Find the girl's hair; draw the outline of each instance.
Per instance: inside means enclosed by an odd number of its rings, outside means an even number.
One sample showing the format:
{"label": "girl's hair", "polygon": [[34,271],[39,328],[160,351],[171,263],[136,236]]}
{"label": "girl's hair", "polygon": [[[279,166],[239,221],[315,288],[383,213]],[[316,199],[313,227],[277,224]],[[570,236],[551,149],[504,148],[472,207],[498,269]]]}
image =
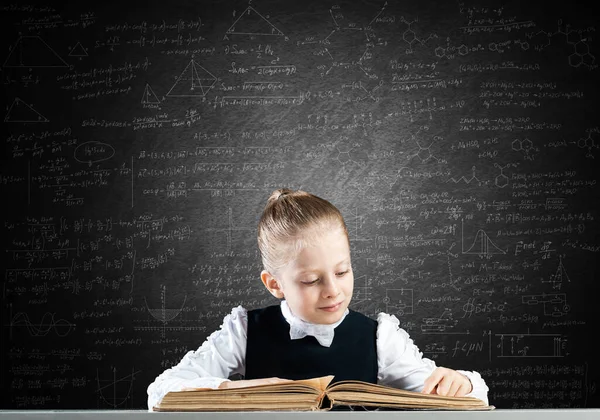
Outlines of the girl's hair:
{"label": "girl's hair", "polygon": [[318,240],[318,237],[324,233],[340,228],[349,240],[347,228],[341,212],[332,204],[328,201],[305,191],[282,188],[273,191],[268,200],[258,224],[257,234],[259,250],[265,270],[274,273],[294,258],[297,252]]}

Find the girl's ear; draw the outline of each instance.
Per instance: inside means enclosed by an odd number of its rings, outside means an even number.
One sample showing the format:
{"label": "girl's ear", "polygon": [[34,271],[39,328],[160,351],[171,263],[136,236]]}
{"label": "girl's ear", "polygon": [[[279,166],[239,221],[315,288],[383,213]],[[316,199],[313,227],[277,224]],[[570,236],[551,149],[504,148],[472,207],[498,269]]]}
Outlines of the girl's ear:
{"label": "girl's ear", "polygon": [[272,276],[268,271],[264,270],[261,273],[261,279],[263,283],[272,295],[279,299],[284,298],[284,294],[279,281]]}

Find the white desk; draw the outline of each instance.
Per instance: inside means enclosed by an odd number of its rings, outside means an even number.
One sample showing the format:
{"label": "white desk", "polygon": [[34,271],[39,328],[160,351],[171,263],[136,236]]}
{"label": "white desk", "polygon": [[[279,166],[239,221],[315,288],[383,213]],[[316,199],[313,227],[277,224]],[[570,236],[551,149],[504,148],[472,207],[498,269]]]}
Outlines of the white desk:
{"label": "white desk", "polygon": [[600,409],[538,409],[522,410],[497,409],[490,411],[378,411],[299,412],[246,412],[224,413],[205,412],[183,413],[159,413],[140,410],[0,410],[0,420],[151,420],[303,420],[427,420],[477,420],[481,419],[490,420],[600,420]]}

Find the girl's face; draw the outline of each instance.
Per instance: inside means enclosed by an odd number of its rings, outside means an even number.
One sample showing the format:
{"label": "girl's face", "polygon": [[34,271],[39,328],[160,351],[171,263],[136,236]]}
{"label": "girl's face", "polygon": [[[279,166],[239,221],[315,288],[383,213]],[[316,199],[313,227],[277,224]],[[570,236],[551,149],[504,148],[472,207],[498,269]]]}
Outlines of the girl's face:
{"label": "girl's face", "polygon": [[348,239],[341,228],[327,229],[316,242],[309,246],[304,248],[297,253],[295,258],[278,271],[276,277],[265,271],[261,272],[261,277],[266,287],[278,298],[285,298],[293,314],[305,321],[318,324],[331,324],[340,320],[351,300],[354,280],[352,271]]}

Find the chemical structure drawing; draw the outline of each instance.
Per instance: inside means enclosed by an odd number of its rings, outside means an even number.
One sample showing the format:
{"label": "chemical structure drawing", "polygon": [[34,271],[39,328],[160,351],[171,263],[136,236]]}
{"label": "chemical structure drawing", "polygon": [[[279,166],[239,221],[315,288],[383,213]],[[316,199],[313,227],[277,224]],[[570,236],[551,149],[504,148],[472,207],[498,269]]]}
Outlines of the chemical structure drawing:
{"label": "chemical structure drawing", "polygon": [[594,27],[583,29],[573,29],[570,24],[563,24],[563,20],[558,20],[556,31],[550,32],[543,30],[526,34],[529,39],[533,39],[537,37],[542,39],[541,43],[533,45],[536,51],[542,51],[551,45],[555,36],[562,35],[566,43],[572,48],[572,52],[568,57],[568,64],[573,67],[577,68],[581,66],[585,66],[591,70],[599,67],[595,62],[595,56],[590,53],[589,42],[591,42],[590,32],[596,31]]}
{"label": "chemical structure drawing", "polygon": [[414,49],[413,45],[417,44],[424,45],[431,39],[438,38],[437,34],[430,34],[425,38],[419,38],[415,32],[412,27],[413,23],[418,22],[418,18],[416,18],[410,22],[406,20],[402,15],[399,22],[406,24],[407,28],[402,34],[402,39],[408,46],[405,50],[406,54],[414,54]]}
{"label": "chemical structure drawing", "polygon": [[471,176],[468,178],[463,175],[457,179],[453,177],[448,180],[447,183],[452,182],[456,184],[463,182],[467,184],[471,184],[472,182],[476,182],[480,186],[486,185],[490,182],[488,181],[483,181],[478,178],[475,174],[476,170],[476,166],[472,166],[471,170],[472,170]]}
{"label": "chemical structure drawing", "polygon": [[506,52],[507,50],[511,50],[514,48],[519,48],[524,51],[527,51],[530,47],[529,42],[520,40],[507,40],[499,43],[493,42],[488,44],[488,50],[493,52],[502,53]]}
{"label": "chemical structure drawing", "polygon": [[379,96],[375,96],[375,94],[383,85],[383,80],[381,80],[376,86],[372,88],[368,88],[362,81],[347,83],[342,84],[342,89],[349,89],[352,91],[358,91],[358,94],[355,96],[347,96],[346,99],[347,102],[361,102],[369,99],[375,102],[379,102],[380,98]]}
{"label": "chemical structure drawing", "polygon": [[567,341],[561,334],[538,334],[526,332],[528,333],[505,333],[495,334],[499,342],[495,347],[499,353],[495,357],[502,358],[552,358],[563,357],[569,354],[565,352]]}
{"label": "chemical structure drawing", "polygon": [[506,168],[513,167],[513,168],[518,166],[518,164],[514,163],[509,163],[502,166],[497,163],[494,163],[494,167],[498,168],[500,170],[500,174],[496,176],[494,181],[496,186],[500,188],[504,188],[508,185],[510,181],[509,177],[504,174],[504,171]]}
{"label": "chemical structure drawing", "polygon": [[451,45],[449,36],[446,39],[446,47],[439,46],[435,48],[434,53],[438,58],[443,58],[452,59],[458,56],[465,56],[474,50],[473,49],[464,44],[457,46]]}
{"label": "chemical structure drawing", "polygon": [[320,46],[313,54],[317,56],[324,56],[331,60],[329,66],[320,64],[317,68],[321,70],[321,78],[329,75],[336,69],[358,69],[370,79],[378,79],[378,77],[367,64],[367,61],[372,60],[374,47],[385,45],[388,43],[378,38],[373,30],[372,25],[385,10],[387,3],[385,4],[366,26],[354,21],[349,21],[339,5],[332,6],[329,11],[334,27],[330,33],[322,39],[312,36],[308,36],[302,41],[297,41],[297,45],[316,45]]}
{"label": "chemical structure drawing", "polygon": [[118,377],[117,374],[117,369],[113,366],[111,370],[112,377],[108,379],[101,379],[99,370],[96,368],[96,381],[97,387],[96,392],[98,395],[99,400],[105,407],[109,407],[114,409],[119,408],[133,408],[132,393],[133,395],[133,384],[135,379],[135,375],[140,373],[142,371],[136,371],[132,366],[131,374]]}
{"label": "chemical structure drawing", "polygon": [[[250,0],[248,6],[236,19],[226,32],[223,40],[228,40],[230,35],[246,35],[253,39],[258,36],[282,36],[287,42],[288,38],[278,28],[269,21],[270,16],[268,15],[264,16],[251,6],[252,0]],[[235,10],[233,13],[234,18],[237,16]]]}
{"label": "chemical structure drawing", "polygon": [[[345,174],[347,174],[349,169],[347,166],[354,165],[361,167],[366,167],[366,163],[361,161],[357,160],[353,154],[353,150],[360,147],[360,144],[356,143],[349,148],[347,146],[343,147],[335,146],[338,155],[334,158],[342,165],[341,171]],[[348,136],[342,136],[340,142],[340,143],[344,143],[348,140]]]}
{"label": "chemical structure drawing", "polygon": [[176,80],[176,81],[166,95],[170,97],[205,97],[212,88],[218,79],[207,70],[199,64],[192,58],[188,64]]}
{"label": "chemical structure drawing", "polygon": [[24,101],[17,97],[14,100],[7,112],[4,119],[4,122],[17,123],[46,123],[50,121],[32,107],[34,106],[25,103]]}
{"label": "chemical structure drawing", "polygon": [[515,139],[511,144],[511,148],[515,151],[522,152],[524,160],[534,160],[536,155],[534,154],[540,151],[533,143],[530,139],[526,138],[522,140],[520,139]]}
{"label": "chemical structure drawing", "polygon": [[594,159],[595,157],[592,151],[600,149],[600,129],[597,127],[586,129],[587,135],[578,139],[577,144],[578,147],[587,151],[586,158]]}
{"label": "chemical structure drawing", "polygon": [[419,159],[421,163],[426,163],[430,161],[434,161],[437,163],[448,163],[445,159],[438,157],[432,153],[431,148],[435,143],[443,142],[443,137],[437,135],[432,137],[428,143],[427,147],[424,147],[423,142],[418,139],[417,136],[421,131],[428,131],[430,127],[426,126],[421,126],[415,134],[411,135],[411,139],[415,142],[419,149],[414,153],[412,155],[408,155],[408,159],[409,161],[415,158]]}
{"label": "chemical structure drawing", "polygon": [[20,36],[15,43],[10,49],[10,52],[2,67],[22,68],[67,67],[71,66],[66,62],[39,36]]}
{"label": "chemical structure drawing", "polygon": [[461,225],[462,254],[478,255],[481,258],[490,259],[494,255],[504,255],[507,251],[503,250],[496,245],[487,234],[484,230],[480,229],[478,230],[470,247],[466,251],[464,246],[465,242],[464,235],[464,220],[462,220]]}
{"label": "chemical structure drawing", "polygon": [[494,166],[500,169],[500,173],[495,179],[495,185],[501,188],[502,188],[506,187],[509,183],[509,179],[505,174],[504,176],[503,170],[509,165],[501,166],[499,164],[495,163]]}

